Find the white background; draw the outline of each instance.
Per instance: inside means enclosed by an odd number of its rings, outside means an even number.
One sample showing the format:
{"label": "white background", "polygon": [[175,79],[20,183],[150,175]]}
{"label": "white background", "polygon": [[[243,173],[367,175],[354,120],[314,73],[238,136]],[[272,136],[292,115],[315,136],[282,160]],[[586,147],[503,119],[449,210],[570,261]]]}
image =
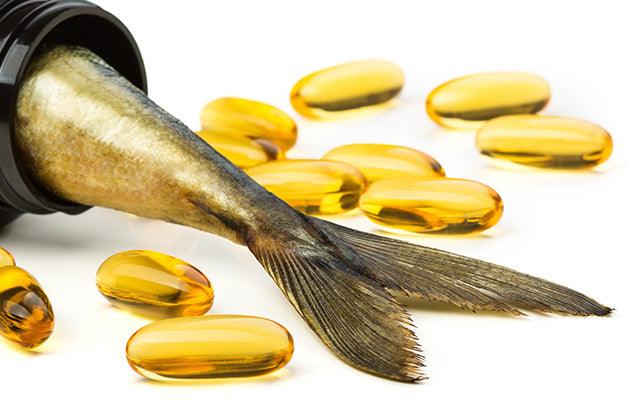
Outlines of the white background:
{"label": "white background", "polygon": [[[50,340],[35,353],[24,352],[0,340],[0,412],[76,412],[277,412],[402,411],[411,412],[626,412],[627,331],[626,206],[628,189],[626,104],[628,67],[625,57],[627,33],[623,2],[476,1],[442,2],[362,1],[144,1],[100,0],[100,4],[124,21],[136,37],[146,60],[151,98],[196,129],[200,110],[208,100],[227,95],[267,101],[295,115],[300,127],[299,142],[290,157],[317,157],[336,145],[361,141],[403,144],[428,152],[442,163],[449,176],[476,179],[495,188],[504,198],[505,213],[497,227],[473,237],[413,236],[407,240],[497,262],[574,287],[618,309],[610,318],[573,318],[535,315],[521,318],[458,311],[444,307],[413,307],[411,311],[426,356],[428,381],[415,385],[396,383],[359,372],[337,360],[302,321],[246,249],[202,232],[95,208],[77,218],[63,215],[22,217],[0,235],[0,244],[14,253],[19,264],[36,275],[50,296],[56,315],[56,329]],[[123,351],[128,336],[149,321],[115,310],[98,294],[93,281],[101,260],[116,252],[136,248],[153,249],[179,256],[204,270],[216,288],[216,302],[211,312],[261,315],[281,322],[293,333],[297,349],[290,365],[276,374],[254,380],[217,381],[191,385],[160,384],[143,380],[127,366]],[[432,88],[455,76],[491,70],[525,70],[543,75],[553,87],[553,98],[545,113],[578,116],[601,124],[613,134],[616,146],[610,161],[591,172],[558,172],[495,168],[475,153],[473,133],[441,130],[426,117],[422,102]],[[301,120],[289,107],[288,94],[293,83],[307,73],[329,65],[371,57],[393,60],[404,69],[408,83],[392,110],[351,120],[318,123]],[[373,232],[375,228],[361,216],[334,219],[340,223]]]}

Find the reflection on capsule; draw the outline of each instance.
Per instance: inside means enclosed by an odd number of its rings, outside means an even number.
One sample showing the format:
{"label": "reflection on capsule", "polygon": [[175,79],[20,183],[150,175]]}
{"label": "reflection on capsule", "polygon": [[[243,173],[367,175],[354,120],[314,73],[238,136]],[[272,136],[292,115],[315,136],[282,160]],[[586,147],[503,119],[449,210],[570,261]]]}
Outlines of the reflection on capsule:
{"label": "reflection on capsule", "polygon": [[0,247],[0,267],[10,265],[15,265],[15,261],[13,255],[8,251],[3,248]]}
{"label": "reflection on capsule", "polygon": [[383,104],[398,95],[404,84],[404,75],[400,68],[391,62],[376,60],[369,60],[349,63],[322,69],[303,78],[296,83],[291,92],[291,103],[295,110],[304,116],[312,118],[329,118],[339,114],[353,113],[357,110]]}
{"label": "reflection on capsule", "polygon": [[553,116],[527,115],[511,115],[497,118],[486,123],[477,133],[476,146],[481,153],[488,156],[530,166],[538,167],[572,169],[589,168],[604,162],[610,157],[612,150],[612,139],[609,133],[598,125],[582,120],[572,118]]}
{"label": "reflection on capsule", "polygon": [[390,178],[400,178],[412,176],[423,177],[441,177],[445,175],[443,168],[435,159],[424,153],[408,147],[379,144],[351,144],[335,148],[324,155],[323,159],[339,161],[352,165],[360,170],[368,182]]}
{"label": "reflection on capsule", "polygon": [[155,322],[140,329],[129,339],[126,349],[128,363],[136,372],[150,379],[160,380],[177,379],[200,379],[234,377],[248,377],[270,373],[284,367],[290,360],[294,349],[293,340],[290,334],[284,327],[273,321],[258,317],[230,315],[213,315],[206,316],[175,318]]}
{"label": "reflection on capsule", "polygon": [[534,74],[522,72],[493,72],[470,75],[451,80],[439,86],[430,93],[426,101],[426,109],[429,116],[437,123],[445,127],[464,129],[477,128],[487,120],[503,115],[518,114],[533,114],[544,108],[550,100],[550,88],[545,80]]}
{"label": "reflection on capsule", "polygon": [[285,151],[294,146],[297,136],[297,127],[295,123],[287,114],[275,107],[264,103],[240,98],[225,97],[217,99],[207,104],[203,109],[201,115],[201,129],[213,134],[228,137],[244,137],[254,139],[263,139],[272,142]]}
{"label": "reflection on capsule", "polygon": [[360,199],[360,208],[370,220],[381,225],[412,232],[424,232],[448,234],[462,234],[482,231],[496,224],[502,215],[503,207],[502,200],[494,190],[483,184],[463,179],[435,178],[420,179],[410,178],[382,180],[372,183]]}
{"label": "reflection on capsule", "polygon": [[0,333],[10,340],[26,348],[33,348],[44,342],[52,333],[54,325],[54,314],[48,298],[35,278],[28,272],[18,267],[11,265],[0,267]]}
{"label": "reflection on capsule", "polygon": [[359,198],[365,187],[366,181],[363,175],[354,167],[347,164],[334,161],[322,160],[285,160],[263,164],[247,169],[246,173],[258,183],[293,207],[307,214],[319,215],[341,213],[355,208],[358,204]]}
{"label": "reflection on capsule", "polygon": [[105,260],[97,271],[97,286],[101,294],[117,307],[153,318],[166,318],[170,317],[202,315],[210,309],[213,303],[213,290],[211,284],[201,272],[190,264],[179,259],[162,253],[145,250],[132,250],[118,253]]}
{"label": "reflection on capsule", "polygon": [[243,168],[248,168],[263,163],[284,158],[283,152],[280,148],[270,141],[259,139],[250,139],[245,137],[220,135],[206,131],[198,131],[197,133],[202,139],[213,147],[218,152],[238,167]]}

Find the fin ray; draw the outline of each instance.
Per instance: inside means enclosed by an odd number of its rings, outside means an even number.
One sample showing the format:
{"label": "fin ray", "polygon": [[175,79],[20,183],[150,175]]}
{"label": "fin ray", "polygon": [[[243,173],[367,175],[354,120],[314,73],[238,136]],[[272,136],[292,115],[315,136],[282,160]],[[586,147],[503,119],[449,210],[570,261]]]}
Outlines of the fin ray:
{"label": "fin ray", "polygon": [[367,263],[367,267],[376,267],[375,271],[370,272],[373,277],[389,289],[404,294],[416,295],[425,299],[445,302],[464,308],[507,311],[515,314],[527,311],[546,313],[552,312],[576,315],[607,315],[611,309],[580,293],[566,287],[501,266],[436,249],[413,244],[402,241],[361,232],[331,223],[325,222],[336,241],[352,249]]}

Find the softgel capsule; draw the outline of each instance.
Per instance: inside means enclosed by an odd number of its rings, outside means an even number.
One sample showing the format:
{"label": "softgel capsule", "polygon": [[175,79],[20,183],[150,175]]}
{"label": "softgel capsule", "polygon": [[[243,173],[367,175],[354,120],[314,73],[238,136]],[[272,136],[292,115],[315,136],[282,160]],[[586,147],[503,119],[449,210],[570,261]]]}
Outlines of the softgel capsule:
{"label": "softgel capsule", "polygon": [[248,377],[271,373],[283,367],[290,361],[294,348],[292,336],[284,327],[273,321],[258,317],[230,315],[205,316],[174,318],[156,322],[141,328],[129,339],[126,349],[127,361],[136,372],[150,379],[161,380],[204,379],[234,377]]}

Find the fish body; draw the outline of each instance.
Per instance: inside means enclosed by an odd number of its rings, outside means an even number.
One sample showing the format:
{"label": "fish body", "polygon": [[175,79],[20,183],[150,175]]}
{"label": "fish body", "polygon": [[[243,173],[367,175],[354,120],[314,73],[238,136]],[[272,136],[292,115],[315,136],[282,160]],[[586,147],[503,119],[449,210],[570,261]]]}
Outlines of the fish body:
{"label": "fish body", "polygon": [[495,310],[518,314],[523,311],[550,312],[578,315],[604,315],[610,312],[609,308],[571,289],[503,267],[442,251],[357,231],[301,214],[261,187],[171,115],[162,109],[92,52],[77,46],[58,45],[49,47],[32,63],[19,92],[16,138],[22,166],[35,185],[53,197],[88,205],[97,205],[188,226],[219,235],[249,248],[297,311],[328,347],[345,362],[364,371],[395,380],[411,382],[422,379],[422,358],[409,314],[394,296],[401,294],[475,310]]}

